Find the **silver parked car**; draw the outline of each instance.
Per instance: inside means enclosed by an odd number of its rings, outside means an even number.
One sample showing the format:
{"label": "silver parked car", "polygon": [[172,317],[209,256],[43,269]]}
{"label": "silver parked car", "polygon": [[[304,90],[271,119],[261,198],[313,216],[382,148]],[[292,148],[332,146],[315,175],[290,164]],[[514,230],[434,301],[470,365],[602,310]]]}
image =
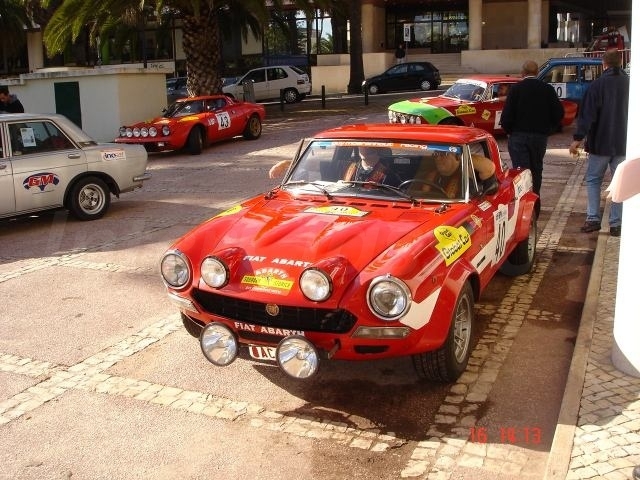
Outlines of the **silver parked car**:
{"label": "silver parked car", "polygon": [[298,67],[294,66],[269,66],[256,68],[248,72],[234,83],[229,85],[223,86],[223,93],[234,98],[243,99],[244,93],[244,83],[253,83],[253,99],[244,99],[251,101],[260,101],[280,98],[281,92],[283,93],[284,102],[293,103],[300,101],[307,95],[311,94],[312,86],[308,74]]}
{"label": "silver parked car", "polygon": [[151,175],[147,170],[147,152],[142,145],[121,145],[113,143],[98,143],[64,116],[55,114],[0,114],[0,218],[12,217],[50,209],[67,208],[79,220],[92,220],[102,217],[110,206],[111,194],[116,196],[140,188]]}

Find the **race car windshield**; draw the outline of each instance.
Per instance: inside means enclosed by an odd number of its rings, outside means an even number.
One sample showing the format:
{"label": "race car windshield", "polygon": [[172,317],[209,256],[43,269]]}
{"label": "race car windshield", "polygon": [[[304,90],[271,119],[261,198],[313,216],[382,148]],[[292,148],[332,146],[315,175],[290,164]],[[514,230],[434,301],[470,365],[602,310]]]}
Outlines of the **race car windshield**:
{"label": "race car windshield", "polygon": [[462,200],[464,189],[462,170],[462,146],[447,144],[428,144],[420,143],[343,140],[315,140],[309,144],[291,170],[281,186],[285,189],[314,195],[337,196],[370,196],[410,202],[423,201],[443,201]]}
{"label": "race car windshield", "polygon": [[486,85],[480,83],[470,82],[456,82],[442,95],[445,97],[468,101],[477,101],[481,100],[485,93]]}
{"label": "race car windshield", "polygon": [[164,111],[162,116],[165,118],[171,118],[180,117],[202,113],[203,109],[203,104],[202,100],[192,101],[182,101],[176,102],[172,104]]}

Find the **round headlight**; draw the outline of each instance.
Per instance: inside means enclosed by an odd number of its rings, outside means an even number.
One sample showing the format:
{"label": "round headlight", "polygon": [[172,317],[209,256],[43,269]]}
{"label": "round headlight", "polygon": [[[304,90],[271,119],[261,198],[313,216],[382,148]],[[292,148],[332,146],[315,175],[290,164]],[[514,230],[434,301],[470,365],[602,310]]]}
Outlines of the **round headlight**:
{"label": "round headlight", "polygon": [[182,253],[174,251],[165,254],[161,261],[161,273],[163,278],[166,283],[175,288],[181,288],[185,286],[189,280],[190,276],[190,270],[188,262]]}
{"label": "round headlight", "polygon": [[149,136],[154,137],[157,135],[157,131],[156,127],[153,127],[153,126],[149,128],[148,133],[149,131]]}
{"label": "round headlight", "polygon": [[131,138],[133,136],[133,132],[131,128],[126,128],[126,129],[125,133],[127,137]]}
{"label": "round headlight", "polygon": [[229,276],[229,272],[227,266],[219,259],[215,257],[207,257],[202,261],[201,268],[201,278],[205,283],[213,288],[219,288],[223,286],[228,282]]}
{"label": "round headlight", "polygon": [[390,122],[393,122],[394,118],[395,117],[393,112],[389,110],[388,113],[388,118]]}
{"label": "round headlight", "polygon": [[407,117],[404,115],[403,114],[400,118],[400,123],[402,124],[406,124],[407,122]]}
{"label": "round headlight", "polygon": [[238,342],[233,332],[223,324],[214,322],[209,324],[201,331],[200,338],[200,343],[202,351],[206,358],[212,363],[217,366],[226,366],[233,362],[237,356],[238,352]]}
{"label": "round headlight", "polygon": [[407,311],[411,302],[411,295],[407,286],[400,280],[390,276],[375,278],[370,285],[367,297],[368,304],[373,313],[380,318],[384,320],[394,320],[404,315]]}
{"label": "round headlight", "polygon": [[133,136],[136,137],[140,137],[140,129],[137,127],[136,126],[133,130]]}
{"label": "round headlight", "polygon": [[415,119],[415,123],[417,124],[421,124],[422,122],[422,121],[421,117],[416,117]]}
{"label": "round headlight", "polygon": [[320,302],[326,300],[330,296],[332,289],[331,279],[323,271],[313,268],[309,268],[302,272],[300,279],[300,287],[304,295],[310,300]]}
{"label": "round headlight", "polygon": [[149,134],[149,132],[147,128],[146,127],[142,127],[140,133],[142,137],[147,137]]}
{"label": "round headlight", "polygon": [[162,128],[162,133],[165,137],[166,136],[170,135],[170,127],[166,125],[165,124]]}
{"label": "round headlight", "polygon": [[290,376],[297,379],[305,379],[310,377],[317,372],[319,365],[319,358],[317,350],[310,341],[301,336],[291,336],[283,338],[276,349],[276,359],[278,364],[283,371]]}
{"label": "round headlight", "polygon": [[120,127],[119,132],[119,136],[123,137],[126,136],[126,128],[124,127]]}

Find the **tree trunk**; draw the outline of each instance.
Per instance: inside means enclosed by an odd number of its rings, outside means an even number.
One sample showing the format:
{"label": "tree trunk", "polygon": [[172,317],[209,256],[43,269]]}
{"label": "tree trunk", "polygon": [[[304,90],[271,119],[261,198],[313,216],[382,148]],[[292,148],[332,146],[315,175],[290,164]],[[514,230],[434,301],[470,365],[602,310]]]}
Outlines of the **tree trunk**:
{"label": "tree trunk", "polygon": [[212,12],[201,11],[199,16],[187,15],[183,16],[183,47],[185,55],[187,74],[187,90],[190,96],[215,94],[221,92],[222,84],[220,73],[217,68],[221,63],[221,32],[217,16]]}
{"label": "tree trunk", "polygon": [[350,80],[347,89],[349,93],[362,93],[362,82],[364,79],[363,54],[362,35],[362,20],[361,1],[353,1],[349,4],[350,28]]}

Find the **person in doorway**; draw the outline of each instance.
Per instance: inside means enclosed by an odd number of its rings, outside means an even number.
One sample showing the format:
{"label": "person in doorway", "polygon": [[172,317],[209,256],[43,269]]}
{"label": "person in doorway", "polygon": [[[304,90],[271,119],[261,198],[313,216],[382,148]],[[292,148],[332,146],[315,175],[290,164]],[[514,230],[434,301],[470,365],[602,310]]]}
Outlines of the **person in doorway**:
{"label": "person in doorway", "polygon": [[[587,167],[585,178],[587,193],[587,216],[581,231],[587,233],[601,230],[600,198],[602,185],[607,166],[613,175],[617,167],[626,158],[627,126],[630,78],[622,68],[622,51],[610,50],[604,53],[602,60],[604,72],[600,77],[592,82],[585,93],[577,119],[577,126],[569,150],[571,154],[577,155],[580,145],[584,140],[584,149],[588,152]],[[609,227],[611,236],[620,236],[622,220],[622,203],[612,202],[609,212]]]}
{"label": "person in doorway", "polygon": [[0,85],[0,113],[24,113],[24,108],[22,104],[15,94],[10,94],[8,86],[4,85]]}
{"label": "person in doorway", "polygon": [[397,48],[395,52],[396,63],[399,64],[404,63],[406,60],[406,52],[403,43],[400,43]]}
{"label": "person in doorway", "polygon": [[546,151],[548,136],[559,129],[564,113],[563,107],[553,87],[537,78],[538,66],[534,61],[529,60],[524,63],[521,72],[523,79],[511,87],[506,99],[500,123],[508,136],[508,150],[514,168],[531,169],[534,193],[540,195],[542,181],[543,161]]}

